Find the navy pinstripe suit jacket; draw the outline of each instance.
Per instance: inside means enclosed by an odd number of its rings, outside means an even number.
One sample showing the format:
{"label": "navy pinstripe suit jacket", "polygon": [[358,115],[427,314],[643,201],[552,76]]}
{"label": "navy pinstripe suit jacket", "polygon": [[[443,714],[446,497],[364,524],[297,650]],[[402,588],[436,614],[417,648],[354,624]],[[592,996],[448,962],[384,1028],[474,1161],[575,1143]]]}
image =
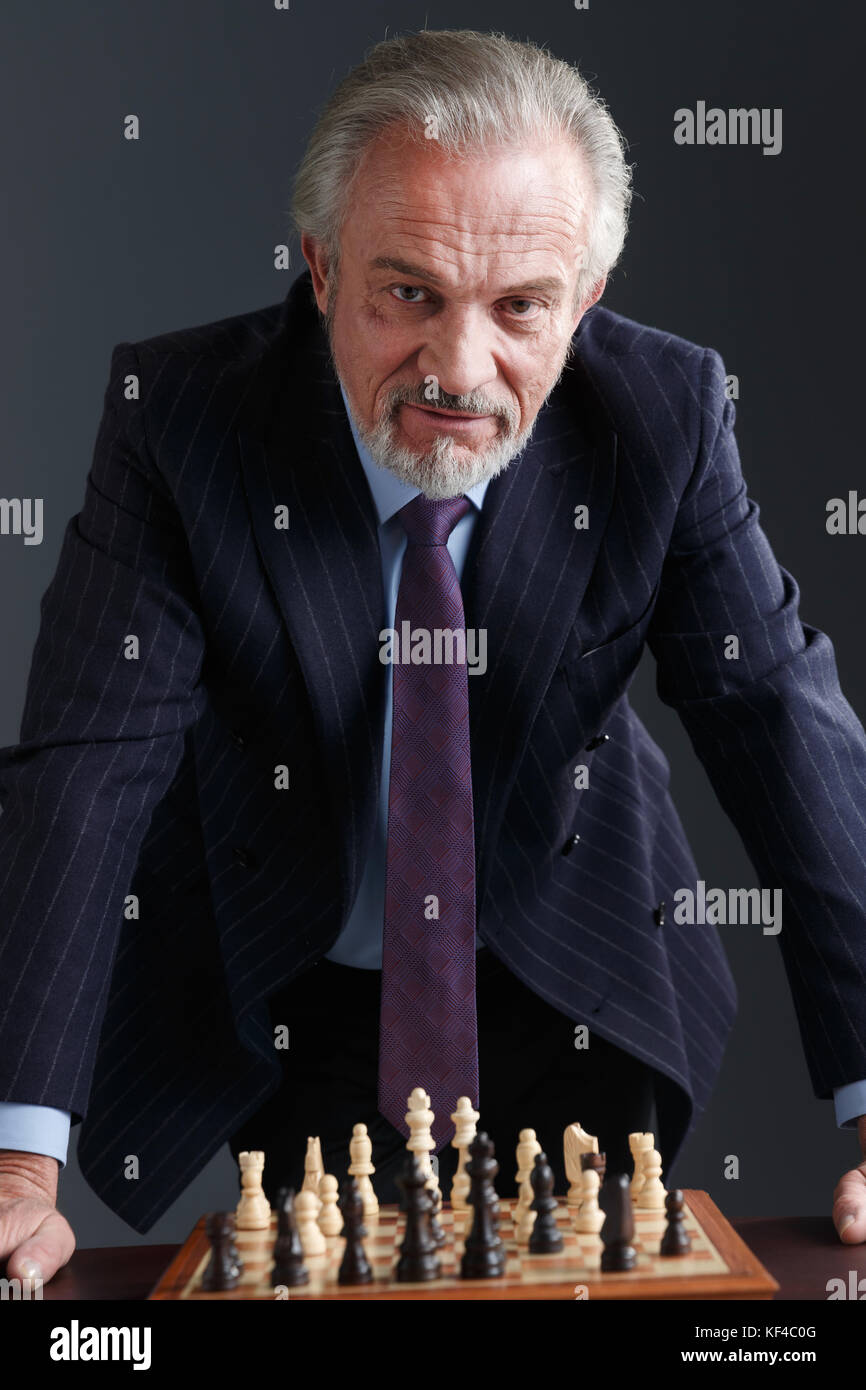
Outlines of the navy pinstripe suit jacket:
{"label": "navy pinstripe suit jacket", "polygon": [[[0,984],[0,1098],[63,1107],[84,1118],[78,1157],[89,1183],[130,1224],[145,1232],[280,1078],[266,999],[331,946],[349,913],[371,839],[380,776],[383,600],[375,517],[305,272],[281,305],[116,348],[83,509],[68,523],[57,572],[44,596],[19,744],[0,753]],[[783,951],[816,1094],[865,1075],[866,737],[839,688],[830,639],[799,620],[797,583],[776,563],[742,479],[719,355],[596,306],[579,324],[573,360],[540,417],[527,454],[491,484],[465,566],[466,625],[488,629],[488,673],[470,682],[479,931],[491,950],[544,999],[646,1061],[655,1071],[661,1148],[670,1161],[711,1092],[735,1010],[735,990],[716,927],[676,925],[671,897],[699,876],[668,790],[668,763],[629,706],[626,690],[646,642],[657,659],[659,697],[676,709],[765,886],[784,889]],[[724,660],[724,638],[739,635],[741,659]],[[575,790],[574,768],[589,765],[589,788]],[[123,1176],[128,1154],[139,1155],[139,1179]],[[289,790],[275,788],[276,765],[289,767]],[[575,507],[589,507],[589,528],[575,527]],[[274,526],[278,507],[289,507],[289,531]]]}

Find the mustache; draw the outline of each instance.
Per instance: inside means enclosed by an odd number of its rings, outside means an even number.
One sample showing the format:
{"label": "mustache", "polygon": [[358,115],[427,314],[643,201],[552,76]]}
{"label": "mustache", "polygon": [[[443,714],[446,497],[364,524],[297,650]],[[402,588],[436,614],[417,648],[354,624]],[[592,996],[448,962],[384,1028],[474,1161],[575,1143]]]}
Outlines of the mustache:
{"label": "mustache", "polygon": [[478,391],[462,395],[454,395],[437,388],[433,395],[429,386],[420,382],[417,386],[406,385],[393,388],[388,394],[387,409],[392,416],[400,406],[405,404],[475,415],[491,415],[505,422],[511,428],[515,428],[519,420],[519,411],[511,404],[493,399]]}

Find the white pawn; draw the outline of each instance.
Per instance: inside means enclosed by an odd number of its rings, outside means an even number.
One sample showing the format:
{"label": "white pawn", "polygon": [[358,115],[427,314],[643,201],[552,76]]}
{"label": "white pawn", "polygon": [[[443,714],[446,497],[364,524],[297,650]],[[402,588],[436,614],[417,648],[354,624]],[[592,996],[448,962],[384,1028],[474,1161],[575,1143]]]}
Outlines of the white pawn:
{"label": "white pawn", "polygon": [[262,1187],[262,1179],[265,1155],[263,1151],[241,1151],[238,1156],[240,1170],[241,1196],[236,1209],[236,1228],[240,1230],[266,1229],[270,1226],[271,1210]]}
{"label": "white pawn", "polygon": [[338,1206],[338,1181],[335,1176],[326,1174],[322,1177],[319,1187],[319,1195],[322,1205],[318,1217],[318,1224],[320,1229],[325,1236],[335,1236],[340,1234],[343,1226],[343,1219]]}
{"label": "white pawn", "polygon": [[302,1190],[295,1199],[295,1209],[298,1232],[304,1254],[309,1255],[317,1255],[327,1252],[326,1239],[318,1224],[318,1215],[321,1204],[316,1194],[309,1190]]}
{"label": "white pawn", "polygon": [[518,1187],[518,1200],[513,1216],[516,1238],[520,1244],[528,1240],[536,1220],[536,1213],[530,1209],[534,1196],[530,1180],[534,1165],[535,1155],[541,1152],[541,1146],[533,1129],[522,1129],[519,1134],[519,1141],[516,1152],[518,1170],[515,1176]]}
{"label": "white pawn", "polygon": [[370,1177],[376,1171],[372,1161],[372,1143],[369,1137],[366,1124],[358,1123],[353,1126],[353,1136],[350,1142],[350,1163],[348,1173],[356,1178],[358,1190],[362,1198],[364,1216],[369,1217],[378,1215],[379,1205]]}
{"label": "white pawn", "polygon": [[597,1170],[589,1168],[583,1171],[582,1191],[583,1199],[579,1208],[572,1218],[574,1230],[578,1233],[599,1235],[607,1214],[600,1209],[598,1198],[600,1183],[600,1176]]}
{"label": "white pawn", "polygon": [[458,1099],[456,1111],[450,1117],[455,1126],[455,1133],[450,1145],[458,1150],[459,1158],[457,1169],[452,1184],[450,1196],[452,1211],[471,1211],[467,1198],[471,1187],[470,1179],[465,1170],[469,1146],[476,1136],[479,1112],[475,1110],[469,1097],[462,1096]]}
{"label": "white pawn", "polygon": [[665,1203],[666,1191],[661,1180],[662,1166],[660,1153],[652,1148],[644,1157],[643,1162],[644,1181],[638,1194],[636,1204],[639,1209],[665,1211]]}

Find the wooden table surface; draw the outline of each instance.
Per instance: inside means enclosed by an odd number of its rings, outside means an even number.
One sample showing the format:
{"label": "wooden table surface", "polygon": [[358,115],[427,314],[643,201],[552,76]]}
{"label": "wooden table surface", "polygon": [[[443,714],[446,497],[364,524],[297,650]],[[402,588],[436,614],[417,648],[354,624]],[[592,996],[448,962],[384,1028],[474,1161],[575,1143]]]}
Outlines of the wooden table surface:
{"label": "wooden table surface", "polygon": [[[829,1217],[773,1219],[745,1219],[730,1223],[781,1286],[776,1300],[827,1300],[827,1280],[839,1276],[847,1282],[852,1269],[861,1278],[866,1277],[866,1245],[844,1246],[836,1234]],[[43,1289],[44,1300],[144,1300],[179,1248],[175,1245],[143,1245],[131,1247],[101,1247],[76,1251],[68,1265]]]}

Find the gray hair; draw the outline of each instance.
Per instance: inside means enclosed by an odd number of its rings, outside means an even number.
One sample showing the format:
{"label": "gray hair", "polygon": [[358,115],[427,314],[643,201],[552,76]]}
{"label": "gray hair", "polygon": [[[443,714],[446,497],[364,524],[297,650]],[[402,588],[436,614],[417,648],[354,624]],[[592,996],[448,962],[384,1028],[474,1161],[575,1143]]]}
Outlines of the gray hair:
{"label": "gray hair", "polygon": [[328,285],[334,287],[339,267],[341,229],[351,203],[351,190],[367,148],[385,128],[402,127],[408,139],[423,143],[434,128],[438,148],[455,158],[495,145],[512,147],[545,139],[570,138],[585,162],[594,191],[587,212],[587,253],[576,284],[579,304],[618,261],[625,241],[631,196],[631,170],[625,159],[625,142],[603,102],[575,68],[532,43],[514,41],[503,34],[461,30],[424,31],[379,42],[336,88],[317,121],[295,179],[290,213],[298,233],[312,236],[323,245],[328,263]]}

